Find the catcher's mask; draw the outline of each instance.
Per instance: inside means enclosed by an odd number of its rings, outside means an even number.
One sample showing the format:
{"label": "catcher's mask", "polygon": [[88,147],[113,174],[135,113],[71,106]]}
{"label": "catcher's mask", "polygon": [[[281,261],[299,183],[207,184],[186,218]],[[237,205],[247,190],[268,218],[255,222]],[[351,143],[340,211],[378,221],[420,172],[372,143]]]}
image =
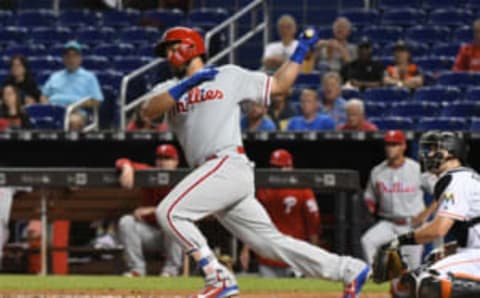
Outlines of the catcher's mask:
{"label": "catcher's mask", "polygon": [[458,159],[463,164],[465,163],[468,151],[467,147],[463,140],[452,132],[443,132],[431,131],[423,134],[420,139],[419,146],[419,158],[426,171],[434,172],[438,171],[442,164],[452,159]]}

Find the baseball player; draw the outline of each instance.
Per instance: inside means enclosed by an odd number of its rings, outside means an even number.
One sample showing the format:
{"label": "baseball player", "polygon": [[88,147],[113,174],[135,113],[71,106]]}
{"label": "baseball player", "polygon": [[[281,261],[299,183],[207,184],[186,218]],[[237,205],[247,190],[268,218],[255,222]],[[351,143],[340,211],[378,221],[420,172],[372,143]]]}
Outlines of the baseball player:
{"label": "baseball player", "polygon": [[[281,232],[294,238],[303,240],[311,243],[315,245],[319,245],[320,221],[320,217],[317,203],[312,189],[287,188],[275,189],[257,189],[257,197],[271,217],[274,224]],[[288,264],[262,257],[261,255],[257,255],[259,266],[259,272],[262,277],[292,277],[298,275]],[[293,169],[293,159],[291,154],[286,150],[280,149],[272,152],[270,158],[270,165],[279,169],[287,171]],[[241,255],[241,262],[244,270],[248,270],[250,255],[250,250],[248,246],[244,245]]]}
{"label": "baseball player", "polygon": [[[152,251],[157,249],[160,244],[166,257],[165,262],[161,271],[161,276],[165,277],[178,275],[182,262],[183,253],[181,247],[166,234],[159,229],[155,214],[156,207],[160,200],[164,198],[171,189],[164,187],[162,188],[147,188],[143,189],[143,197],[141,201],[141,206],[134,210],[132,214],[125,215],[120,219],[118,227],[119,231],[119,237],[125,249],[125,254],[128,270],[124,275],[128,277],[137,277],[146,275],[146,266],[143,251],[148,250]],[[156,152],[156,159],[155,166],[160,169],[171,170],[175,170],[178,165],[178,154],[176,149],[173,145],[165,144],[157,147]],[[151,167],[146,164],[136,163],[127,159],[123,158],[116,161],[117,168],[121,170],[120,182],[122,186],[129,189],[133,187],[134,181],[134,173],[135,169],[146,169]]]}
{"label": "baseball player", "polygon": [[457,252],[435,263],[416,276],[410,297],[433,298],[453,298],[458,297],[467,298],[480,297],[480,175],[473,170],[464,166],[468,151],[462,139],[449,132],[428,132],[421,137],[420,144],[420,157],[426,169],[436,174],[439,178],[435,185],[434,196],[439,205],[435,218],[426,225],[399,236],[384,247],[395,248],[411,245],[428,243],[438,238],[444,237],[449,231],[453,233],[459,247]]}
{"label": "baseball player", "polygon": [[[375,253],[381,245],[410,230],[412,226],[417,226],[425,220],[425,208],[422,189],[422,184],[420,165],[412,159],[405,157],[406,145],[406,139],[403,131],[394,130],[386,132],[384,136],[386,160],[373,168],[364,194],[364,198],[371,213],[376,215],[381,219],[363,235],[361,241],[367,262],[372,264]],[[417,268],[421,262],[423,247],[419,245],[404,247],[402,255],[406,257],[409,268]],[[392,296],[396,297],[406,291],[395,280],[392,284]]]}
{"label": "baseball player", "polygon": [[255,251],[270,259],[283,261],[293,268],[308,276],[317,277],[343,282],[346,286],[344,297],[349,298],[358,297],[371,268],[361,260],[333,254],[302,241],[283,235],[276,229],[265,210],[255,197],[253,167],[243,149],[240,128],[240,102],[247,99],[269,105],[271,94],[287,93],[299,74],[305,56],[318,39],[318,32],[312,28],[305,30],[300,36],[297,48],[289,60],[272,76],[259,72],[249,71],[234,65],[215,67],[205,65],[205,48],[203,38],[196,31],[183,27],[176,27],[166,31],[157,48],[158,52],[166,57],[177,77],[155,87],[144,112],[147,117],[156,117],[166,112],[166,117],[171,128],[175,133],[182,147],[188,162],[195,169],[178,184],[158,206],[156,213],[161,228],[175,238],[198,263],[206,277],[206,284],[203,290],[192,297],[231,297],[239,293],[236,280],[232,273],[220,264],[209,247],[205,238],[194,223],[212,214],[232,233]]}

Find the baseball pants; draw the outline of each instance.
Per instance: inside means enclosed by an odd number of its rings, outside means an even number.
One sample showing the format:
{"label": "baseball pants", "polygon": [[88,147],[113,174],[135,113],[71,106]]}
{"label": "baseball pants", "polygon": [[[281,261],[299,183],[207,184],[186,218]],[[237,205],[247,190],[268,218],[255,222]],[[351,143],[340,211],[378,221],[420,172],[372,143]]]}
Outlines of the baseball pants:
{"label": "baseball pants", "polygon": [[168,274],[172,276],[177,276],[183,263],[183,253],[182,249],[177,242],[172,239],[158,228],[141,221],[136,220],[133,215],[125,215],[120,219],[118,227],[120,239],[125,249],[125,254],[128,270],[135,271],[142,275],[146,275],[146,267],[144,251],[153,251],[158,250],[159,245],[163,247],[163,251],[165,256],[165,262],[160,274]]}
{"label": "baseball pants", "polygon": [[[366,260],[369,264],[373,264],[374,255],[381,245],[385,244],[402,234],[409,232],[412,228],[408,225],[397,225],[391,222],[385,220],[381,220],[368,230],[362,237],[361,241]],[[421,261],[423,250],[423,245],[412,245],[410,246],[405,246],[401,247],[402,256],[404,257],[409,269],[416,269],[421,265]]]}
{"label": "baseball pants", "polygon": [[188,253],[207,247],[207,241],[194,223],[210,215],[214,215],[224,227],[249,246],[258,254],[270,259],[283,261],[295,269],[310,277],[317,277],[349,283],[367,266],[363,261],[346,256],[340,256],[326,251],[320,248],[282,234],[276,228],[263,207],[254,196],[254,177],[253,168],[246,156],[234,153],[226,153],[208,161],[196,169],[177,185],[159,205],[157,209],[157,217],[162,229],[167,232],[179,242]]}

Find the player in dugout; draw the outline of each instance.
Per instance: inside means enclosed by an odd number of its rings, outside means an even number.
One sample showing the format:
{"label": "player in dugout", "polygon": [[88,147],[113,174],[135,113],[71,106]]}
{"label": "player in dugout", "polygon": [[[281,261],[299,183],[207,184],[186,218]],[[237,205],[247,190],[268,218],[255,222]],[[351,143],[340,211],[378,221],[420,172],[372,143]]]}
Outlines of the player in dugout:
{"label": "player in dugout", "polygon": [[[177,276],[181,268],[183,255],[181,247],[166,234],[159,229],[155,214],[156,207],[161,200],[170,192],[171,187],[158,187],[156,188],[146,188],[142,189],[143,195],[139,207],[134,210],[132,214],[126,214],[120,219],[118,227],[120,240],[125,248],[125,255],[128,271],[123,274],[127,277],[138,277],[146,275],[146,264],[144,255],[144,251],[157,251],[159,247],[164,248],[162,252],[165,257],[165,261],[161,270],[160,275],[164,277]],[[178,153],[175,147],[169,144],[157,146],[156,153],[155,167],[159,169],[169,170],[173,170],[177,169],[179,161]],[[134,174],[136,170],[152,168],[150,165],[134,162],[125,158],[121,158],[116,161],[116,167],[121,171],[120,180],[122,187],[129,189],[134,188]]]}
{"label": "player in dugout", "polygon": [[[264,188],[257,190],[257,198],[265,208],[275,225],[281,232],[294,238],[303,240],[315,245],[319,245],[320,223],[320,219],[319,210],[315,196],[311,188],[288,188],[274,189]],[[260,276],[269,278],[276,277],[286,277],[301,276],[301,273],[295,270],[284,262],[276,261],[257,255]],[[293,159],[292,154],[288,151],[283,149],[279,149],[272,152],[270,158],[270,166],[276,168],[286,171],[293,169]],[[248,270],[250,261],[250,248],[245,244],[242,250],[240,259],[242,267],[246,272]]]}

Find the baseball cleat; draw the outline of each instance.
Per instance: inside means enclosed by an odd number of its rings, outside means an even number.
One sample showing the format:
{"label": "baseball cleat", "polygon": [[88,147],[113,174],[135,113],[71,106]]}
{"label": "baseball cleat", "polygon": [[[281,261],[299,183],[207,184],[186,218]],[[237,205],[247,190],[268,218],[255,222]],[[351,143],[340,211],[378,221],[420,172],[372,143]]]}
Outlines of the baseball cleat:
{"label": "baseball cleat", "polygon": [[344,287],[344,294],[343,298],[358,298],[361,296],[359,296],[365,283],[367,280],[370,273],[370,267],[366,266],[362,271],[355,279],[354,281]]}
{"label": "baseball cleat", "polygon": [[199,293],[195,295],[191,296],[191,298],[228,298],[238,296],[239,290],[236,280],[232,273],[222,266],[215,273],[210,276],[206,278],[206,284],[203,290]]}

